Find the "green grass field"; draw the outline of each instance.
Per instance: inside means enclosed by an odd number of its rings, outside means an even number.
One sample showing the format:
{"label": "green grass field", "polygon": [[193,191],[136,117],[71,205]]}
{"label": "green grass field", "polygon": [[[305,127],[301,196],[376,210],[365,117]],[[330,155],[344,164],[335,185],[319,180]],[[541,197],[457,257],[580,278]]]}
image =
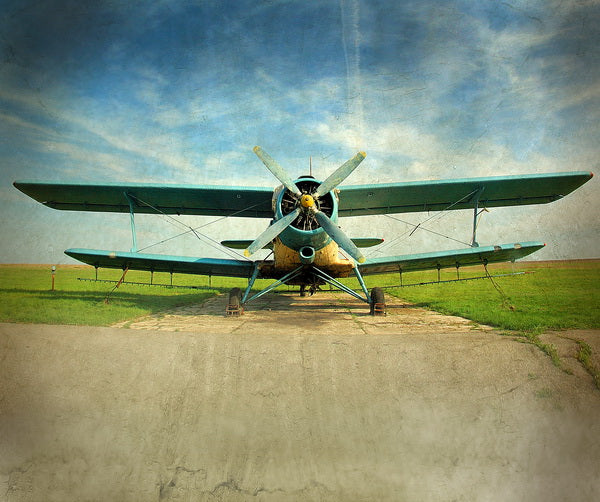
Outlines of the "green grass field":
{"label": "green grass field", "polygon": [[[458,315],[482,324],[487,324],[504,329],[534,333],[550,330],[600,328],[600,260],[587,260],[585,261],[528,263],[516,264],[514,270],[526,274],[488,279],[387,289],[389,293],[421,306],[447,314]],[[402,283],[437,281],[437,270],[406,275]],[[459,271],[461,278],[486,275],[482,266]],[[511,264],[488,267],[491,275],[510,273],[512,269]],[[398,284],[400,276],[379,278],[381,284]],[[441,280],[456,279],[456,270],[442,271]]]}
{"label": "green grass field", "polygon": [[[93,279],[95,275],[94,267],[80,266],[68,266],[58,267],[55,277],[55,290],[51,291],[51,267],[35,265],[0,265],[0,321],[8,322],[62,324],[107,325],[177,306],[201,302],[217,294],[220,289],[243,285],[247,282],[233,279],[224,280],[212,279],[210,289],[207,277],[180,275],[174,276],[173,285],[199,286],[205,289],[166,288],[124,284],[113,292],[114,284],[82,281],[77,278]],[[150,282],[149,272],[129,271],[125,280],[132,282]],[[98,279],[119,281],[122,271],[104,269],[99,271]],[[170,284],[170,275],[165,273],[155,273],[154,283]],[[109,295],[109,302],[104,302]]]}
{"label": "green grass field", "polygon": [[[600,260],[545,263],[528,262],[516,265],[516,271],[527,271],[527,274],[500,278],[451,283],[430,284],[416,287],[389,288],[400,283],[398,274],[367,277],[367,287],[386,286],[386,292],[422,306],[446,313],[468,318],[477,323],[488,324],[510,330],[535,333],[550,329],[581,329],[600,328]],[[59,266],[55,276],[55,291],[51,291],[51,277],[50,266],[26,265],[0,265],[0,321],[9,322],[64,324],[107,325],[177,306],[201,302],[218,293],[236,286],[245,286],[246,280],[212,278],[211,283],[206,276],[174,275],[173,284],[199,286],[204,289],[165,288],[126,284],[111,292],[114,284],[79,281],[77,277],[94,278],[94,268],[84,266]],[[437,271],[403,274],[403,284],[437,281]],[[126,278],[129,282],[148,282],[151,275],[147,272],[129,271]],[[100,270],[98,279],[118,280],[121,274],[118,270]],[[461,278],[483,275],[483,268],[477,267],[460,270]],[[169,274],[155,273],[154,283],[170,284]],[[492,275],[511,271],[511,264],[489,268]],[[441,280],[455,279],[456,271],[442,271]],[[263,287],[268,281],[257,281],[256,287]],[[346,280],[349,285],[356,286],[356,280]],[[105,304],[105,298],[110,294],[109,302]]]}

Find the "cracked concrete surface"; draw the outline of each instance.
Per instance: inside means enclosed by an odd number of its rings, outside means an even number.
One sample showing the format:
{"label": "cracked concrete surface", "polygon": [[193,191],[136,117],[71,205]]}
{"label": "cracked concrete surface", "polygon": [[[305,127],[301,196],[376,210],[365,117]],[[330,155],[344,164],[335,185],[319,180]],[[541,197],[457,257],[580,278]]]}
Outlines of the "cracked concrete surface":
{"label": "cracked concrete surface", "polygon": [[[600,496],[600,395],[586,371],[565,373],[537,348],[497,334],[493,329],[394,302],[387,317],[369,317],[364,305],[327,293],[304,299],[287,295],[274,295],[236,319],[222,316],[223,300],[128,323],[131,329],[91,327],[0,324],[0,501],[126,500],[130,501],[227,500],[303,501],[376,500],[598,500]],[[598,331],[582,334],[598,355]],[[568,339],[581,335],[570,332],[558,350],[568,354]]]}

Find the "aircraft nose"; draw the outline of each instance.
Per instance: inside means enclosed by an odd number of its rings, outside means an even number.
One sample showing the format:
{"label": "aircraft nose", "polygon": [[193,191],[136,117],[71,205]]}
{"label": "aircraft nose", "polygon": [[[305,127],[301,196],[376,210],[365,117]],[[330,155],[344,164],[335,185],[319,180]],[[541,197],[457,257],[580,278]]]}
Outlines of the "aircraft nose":
{"label": "aircraft nose", "polygon": [[313,197],[308,194],[306,194],[302,196],[300,200],[301,204],[304,208],[308,208],[314,206],[315,202]]}

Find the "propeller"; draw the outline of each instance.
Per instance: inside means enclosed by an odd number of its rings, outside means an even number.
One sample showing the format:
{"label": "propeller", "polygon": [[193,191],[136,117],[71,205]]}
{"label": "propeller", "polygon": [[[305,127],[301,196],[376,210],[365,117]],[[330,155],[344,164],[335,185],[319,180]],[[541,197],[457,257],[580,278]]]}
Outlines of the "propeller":
{"label": "propeller", "polygon": [[275,238],[297,218],[301,211],[300,206],[293,211],[282,218],[276,221],[271,225],[261,234],[251,244],[244,252],[244,255],[248,257],[252,254],[261,249]]}
{"label": "propeller", "polygon": [[253,150],[255,153],[272,173],[288,190],[298,196],[300,196],[301,192],[290,176],[288,174],[268,153],[264,152],[260,146],[255,146]]}
{"label": "propeller", "polygon": [[349,176],[358,166],[366,156],[366,152],[358,152],[354,157],[343,164],[323,182],[319,186],[316,192],[311,195],[317,199],[321,196],[329,192],[335,188]]}
{"label": "propeller", "polygon": [[315,216],[321,226],[325,231],[338,245],[341,248],[347,252],[356,260],[360,263],[364,263],[366,259],[360,251],[347,235],[341,230],[339,226],[335,225],[331,219],[324,213],[320,211],[316,211]]}
{"label": "propeller", "polygon": [[319,198],[333,190],[349,176],[366,157],[366,153],[358,152],[354,157],[343,164],[323,182],[319,185],[316,191],[311,194],[302,193],[288,173],[268,154],[256,145],[253,150],[271,172],[288,190],[294,197],[296,206],[294,210],[272,224],[244,251],[245,256],[249,256],[262,248],[287,228],[300,214],[313,215],[326,233],[344,250],[360,263],[364,262],[365,258],[356,246],[336,224],[323,212],[319,210],[316,202]]}

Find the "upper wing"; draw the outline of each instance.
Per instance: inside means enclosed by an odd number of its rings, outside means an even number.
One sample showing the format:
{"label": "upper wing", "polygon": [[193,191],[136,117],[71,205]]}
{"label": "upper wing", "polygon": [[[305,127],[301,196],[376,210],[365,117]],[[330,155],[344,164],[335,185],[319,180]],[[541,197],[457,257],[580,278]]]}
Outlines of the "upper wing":
{"label": "upper wing", "polygon": [[236,216],[245,217],[271,218],[273,214],[271,203],[274,190],[266,188],[184,185],[138,184],[106,184],[102,185],[78,183],[59,184],[55,183],[27,182],[14,182],[15,187],[24,193],[51,208],[65,210],[111,212],[130,212],[129,200],[133,201],[135,213],[156,213],[194,215]]}
{"label": "upper wing", "polygon": [[[589,172],[576,172],[514,176],[350,186],[341,188],[339,211],[339,216],[350,216],[473,208],[479,193],[479,207],[489,207],[546,203],[559,199],[579,187],[594,175]],[[24,181],[14,183],[15,187],[40,202],[54,209],[109,212],[130,212],[130,199],[136,213],[154,213],[253,217],[270,219],[273,215],[271,203],[273,191],[267,188],[187,185],[135,184],[119,184],[49,183]]]}
{"label": "upper wing", "polygon": [[411,182],[373,185],[363,185],[340,187],[339,216],[350,216],[443,210],[450,209],[466,209],[474,207],[479,192],[479,207],[506,206],[547,203],[557,200],[571,192],[586,182],[594,175],[590,172],[575,172],[464,179]]}
{"label": "upper wing", "polygon": [[199,258],[180,256],[173,256],[127,252],[116,252],[88,249],[68,249],[64,253],[82,262],[96,267],[154,271],[159,272],[183,273],[221,276],[250,278],[254,269],[254,262],[242,260]]}
{"label": "upper wing", "polygon": [[358,266],[362,275],[369,275],[394,272],[403,272],[475,265],[516,260],[528,255],[544,247],[545,243],[537,242],[527,242],[520,244],[505,244],[493,246],[477,247],[455,250],[369,259],[365,263]]}

